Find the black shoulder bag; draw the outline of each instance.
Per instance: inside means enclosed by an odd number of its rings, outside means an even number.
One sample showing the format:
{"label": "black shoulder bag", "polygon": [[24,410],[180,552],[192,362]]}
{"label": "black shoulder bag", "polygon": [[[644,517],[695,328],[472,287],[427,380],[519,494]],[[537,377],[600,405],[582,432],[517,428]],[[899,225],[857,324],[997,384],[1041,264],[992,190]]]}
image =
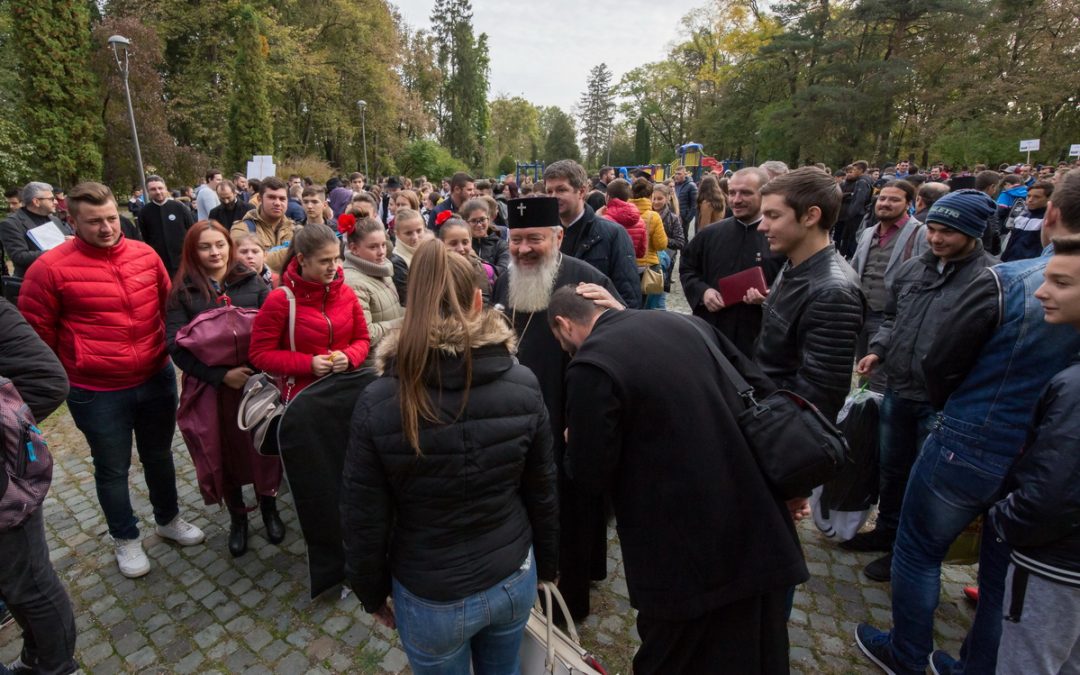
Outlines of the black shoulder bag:
{"label": "black shoulder bag", "polygon": [[811,403],[796,393],[786,390],[778,390],[759,401],[754,396],[755,391],[717,347],[713,336],[697,321],[691,320],[721,370],[736,389],[747,407],[737,415],[737,422],[763,474],[776,491],[785,499],[808,496],[812,489],[833,479],[848,460],[848,446],[842,432]]}

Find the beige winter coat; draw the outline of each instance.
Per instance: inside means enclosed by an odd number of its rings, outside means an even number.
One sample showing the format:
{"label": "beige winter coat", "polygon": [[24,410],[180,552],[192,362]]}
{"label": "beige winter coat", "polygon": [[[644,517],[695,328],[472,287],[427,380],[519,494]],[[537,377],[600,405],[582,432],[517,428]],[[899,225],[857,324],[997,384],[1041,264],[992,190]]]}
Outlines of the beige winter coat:
{"label": "beige winter coat", "polygon": [[[361,303],[370,336],[372,348],[370,354],[375,354],[375,347],[384,336],[400,325],[405,309],[400,304],[397,292],[392,280],[393,265],[388,259],[382,265],[377,265],[346,252],[343,266],[346,285],[353,289]],[[368,361],[372,360],[370,355]]]}

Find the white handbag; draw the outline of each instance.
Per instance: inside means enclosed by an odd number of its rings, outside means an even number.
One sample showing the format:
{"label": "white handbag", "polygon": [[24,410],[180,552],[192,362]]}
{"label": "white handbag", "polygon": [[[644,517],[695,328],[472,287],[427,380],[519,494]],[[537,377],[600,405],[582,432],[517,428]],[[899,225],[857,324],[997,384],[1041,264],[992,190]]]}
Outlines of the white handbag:
{"label": "white handbag", "polygon": [[[580,645],[580,639],[564,600],[554,583],[544,581],[541,585],[545,598],[546,615],[538,601],[527,623],[520,653],[521,675],[608,675],[600,663]],[[554,626],[554,609],[556,603],[566,620],[569,635]]]}

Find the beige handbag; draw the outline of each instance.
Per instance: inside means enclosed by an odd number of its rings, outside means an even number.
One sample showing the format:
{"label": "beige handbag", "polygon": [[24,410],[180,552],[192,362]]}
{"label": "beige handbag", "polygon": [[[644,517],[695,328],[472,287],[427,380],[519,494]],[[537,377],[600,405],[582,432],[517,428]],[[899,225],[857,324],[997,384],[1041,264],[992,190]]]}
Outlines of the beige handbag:
{"label": "beige handbag", "polygon": [[[271,376],[265,373],[257,373],[249,378],[243,389],[243,395],[238,407],[237,422],[240,429],[251,433],[255,449],[262,455],[275,456],[280,454],[277,441],[277,429],[288,398],[295,383],[295,377],[287,377],[286,382],[286,390],[284,398]],[[295,341],[296,303],[295,296],[290,288],[281,286],[287,297],[289,305],[289,318],[288,322],[290,350],[296,352]]]}
{"label": "beige handbag", "polygon": [[[543,581],[541,586],[545,599],[546,615],[538,601],[527,623],[520,653],[521,675],[608,675],[604,669],[595,658],[580,646],[580,639],[564,600],[554,583]],[[554,610],[556,603],[566,620],[569,635],[554,626]]]}
{"label": "beige handbag", "polygon": [[644,269],[641,280],[641,291],[643,295],[657,295],[664,293],[664,276],[662,271],[655,270],[647,265]]}

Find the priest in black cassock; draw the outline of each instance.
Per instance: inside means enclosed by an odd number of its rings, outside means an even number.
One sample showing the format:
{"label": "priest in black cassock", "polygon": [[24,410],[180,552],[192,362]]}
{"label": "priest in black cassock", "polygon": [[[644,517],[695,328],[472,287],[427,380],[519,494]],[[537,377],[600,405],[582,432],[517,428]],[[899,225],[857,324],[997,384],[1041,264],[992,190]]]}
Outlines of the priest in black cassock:
{"label": "priest in black cassock", "polygon": [[767,285],[771,287],[786,258],[771,253],[766,237],[756,229],[761,220],[761,189],[768,180],[767,174],[756,166],[737,171],[729,180],[729,204],[734,215],[700,230],[683,250],[679,268],[680,282],[692,312],[714,326],[738,347],[749,359],[754,357],[754,345],[761,330],[762,308],[759,304],[740,303],[725,307],[717,289],[718,279],[760,265]]}
{"label": "priest in black cassock", "polygon": [[599,284],[617,298],[619,293],[609,279],[589,264],[559,252],[564,232],[559,219],[558,200],[549,196],[508,200],[509,247],[511,256],[509,270],[497,280],[493,292],[493,301],[512,321],[518,337],[518,360],[537,375],[550,416],[556,461],[559,469],[560,524],[559,587],[576,622],[589,615],[589,582],[606,577],[606,524],[602,497],[591,491],[576,489],[567,477],[563,466],[565,418],[564,371],[570,360],[548,327],[546,308],[555,289],[584,282]]}

